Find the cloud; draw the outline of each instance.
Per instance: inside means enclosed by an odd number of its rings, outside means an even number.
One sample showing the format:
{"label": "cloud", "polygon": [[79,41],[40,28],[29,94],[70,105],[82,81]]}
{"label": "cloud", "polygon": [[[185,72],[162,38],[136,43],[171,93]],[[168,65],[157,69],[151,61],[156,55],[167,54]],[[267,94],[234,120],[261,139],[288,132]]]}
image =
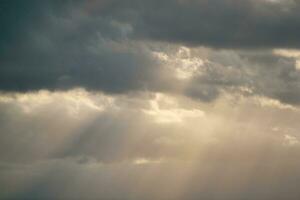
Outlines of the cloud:
{"label": "cloud", "polygon": [[[103,91],[109,93],[126,93],[144,91],[150,91],[182,94],[206,102],[212,102],[225,93],[237,92],[242,88],[246,89],[254,95],[259,95],[274,99],[287,104],[298,105],[300,101],[299,90],[299,70],[297,70],[297,57],[284,55],[276,50],[261,50],[256,53],[256,49],[261,47],[272,48],[277,46],[290,48],[287,43],[297,44],[291,35],[298,31],[290,31],[285,37],[292,41],[278,39],[286,34],[280,32],[280,36],[276,35],[278,29],[287,31],[290,23],[295,22],[291,26],[295,27],[297,2],[283,1],[278,2],[246,0],[242,4],[227,0],[223,1],[174,1],[169,0],[161,3],[155,1],[139,3],[135,1],[106,1],[85,3],[77,1],[70,1],[65,3],[53,2],[39,3],[34,1],[23,4],[4,2],[6,8],[3,14],[8,16],[1,21],[6,31],[2,34],[0,64],[0,90],[9,92],[14,91],[23,92],[43,89],[52,90],[67,90],[79,87],[92,91]],[[179,43],[230,48],[236,45],[240,48],[255,48],[251,50],[221,50],[199,47],[188,48],[176,45]],[[248,29],[252,24],[254,33],[248,30],[235,30],[244,27]],[[241,34],[242,38],[236,37],[235,31]],[[169,43],[162,43],[156,41],[165,41],[164,36]],[[27,7],[33,10],[30,13],[26,12]],[[263,35],[272,31],[272,36]],[[276,45],[279,41],[287,45]],[[281,23],[285,23],[286,29],[283,29]],[[251,25],[245,25],[239,24],[247,22]],[[16,17],[10,13],[17,13]],[[180,17],[175,14],[180,13]]]}
{"label": "cloud", "polygon": [[272,48],[276,47],[287,48],[298,48],[298,38],[299,16],[298,11],[299,5],[299,1],[281,1],[251,0],[241,1],[225,0],[221,1],[217,0],[208,1],[202,0],[185,0],[147,1],[120,1],[117,0],[109,2],[97,12],[95,7],[94,13],[104,13],[111,17],[117,17],[127,23],[132,24],[133,30],[133,36],[138,38],[180,43],[193,46],[201,45],[220,48]]}
{"label": "cloud", "polygon": [[[171,196],[175,199],[196,199],[200,198],[231,199],[251,198],[260,199],[280,199],[288,190],[292,200],[299,195],[293,185],[298,183],[299,151],[299,122],[299,111],[270,105],[262,105],[254,99],[247,98],[236,101],[234,110],[230,99],[217,100],[213,107],[182,97],[147,93],[130,96],[126,95],[115,95],[95,94],[80,89],[66,92],[50,92],[44,91],[24,94],[2,95],[0,101],[0,110],[2,114],[0,120],[1,131],[0,138],[1,154],[0,173],[1,197],[11,199],[65,199],[84,198],[95,199],[100,197],[104,199],[164,199]],[[158,119],[165,116],[164,113],[183,113],[180,123],[159,123]],[[161,116],[148,114],[144,111],[156,110],[163,112]]]}
{"label": "cloud", "polygon": [[[171,196],[175,199],[182,199],[195,200],[199,198],[232,199],[256,199],[260,200],[265,199],[282,199],[287,198],[291,200],[296,200],[298,193],[297,187],[299,175],[296,173],[297,169],[296,167],[287,168],[287,164],[279,167],[271,167],[267,164],[260,164],[252,166],[246,166],[242,164],[237,168],[239,166],[226,163],[219,167],[213,166],[203,163],[196,163],[197,170],[193,171],[195,163],[180,163],[174,162],[161,165],[154,164],[142,165],[135,165],[127,163],[109,166],[92,163],[88,165],[79,165],[71,161],[54,161],[56,162],[44,163],[30,166],[19,169],[6,170],[6,177],[9,178],[19,174],[15,181],[22,181],[22,179],[30,178],[31,182],[24,187],[12,182],[10,186],[19,186],[20,191],[12,195],[6,195],[9,199],[83,199],[87,198],[92,199],[131,199],[164,199]],[[189,174],[193,177],[185,178]],[[182,194],[182,186],[185,190]],[[237,174],[242,175],[237,178]]]}
{"label": "cloud", "polygon": [[[4,2],[4,5],[9,8],[2,14],[7,16],[7,21],[3,20],[5,29],[8,33],[1,36],[1,53],[0,61],[1,65],[0,74],[1,91],[17,91],[24,92],[42,89],[57,90],[62,90],[71,89],[75,87],[82,87],[92,90],[100,90],[112,93],[120,93],[138,89],[143,90],[153,90],[160,85],[168,86],[164,84],[166,71],[163,70],[152,56],[150,51],[142,44],[127,40],[127,32],[130,32],[130,26],[117,21],[99,16],[93,17],[77,6],[77,3],[53,3],[47,2],[44,4],[29,2],[24,5]],[[10,12],[15,12],[19,15],[10,17]],[[27,14],[26,9],[28,7],[33,10]],[[31,8],[31,3],[38,8]],[[9,40],[8,36],[13,38]],[[16,21],[20,21],[19,25]],[[156,79],[155,83],[152,79]]]}
{"label": "cloud", "polygon": [[143,0],[47,1],[30,0],[26,1],[3,1],[0,7],[0,199],[133,199],[144,200],[185,199],[264,200],[299,199],[299,142],[300,92],[299,16],[299,2],[294,0],[181,0],[147,1]]}
{"label": "cloud", "polygon": [[[71,157],[90,157],[104,163],[128,161],[132,161],[142,158],[153,160],[158,160],[162,158],[189,159],[199,159],[194,156],[196,152],[207,148],[213,150],[209,156],[213,159],[220,159],[217,154],[224,154],[219,148],[225,148],[227,153],[231,152],[230,142],[237,143],[235,147],[240,148],[247,154],[257,154],[256,149],[262,148],[264,141],[273,148],[284,143],[287,134],[296,141],[296,135],[298,110],[281,107],[276,104],[262,104],[256,98],[241,100],[236,105],[240,116],[232,116],[228,120],[226,116],[230,115],[230,99],[219,99],[212,110],[208,105],[195,102],[185,98],[180,98],[158,94],[145,94],[138,96],[110,96],[102,94],[93,94],[80,89],[67,92],[43,92],[1,97],[1,104],[1,158],[2,162],[30,163],[50,159],[61,159]],[[259,121],[260,117],[270,118],[274,112],[283,114],[294,120],[286,121],[279,115],[268,124],[264,124]],[[271,135],[273,127],[280,127],[281,131],[279,135]],[[251,124],[256,124],[253,127],[243,124],[247,121]],[[260,131],[267,131],[267,135],[260,135]],[[228,160],[237,158],[229,156]],[[289,130],[289,126],[296,130]],[[199,146],[198,150],[193,148]],[[245,117],[243,113],[248,113]]]}
{"label": "cloud", "polygon": [[[99,18],[106,22],[113,21],[117,24],[123,24],[122,32],[111,29],[108,25],[101,27],[99,20],[93,20],[93,26],[85,26],[85,29],[73,34],[74,35],[83,33],[90,34],[100,30],[103,35],[113,38],[117,38],[124,34],[133,39],[145,39],[179,43],[194,46],[203,46],[227,48],[298,48],[298,39],[299,13],[298,15],[299,2],[292,0],[275,1],[263,0],[251,0],[241,1],[225,0],[221,1],[217,0],[213,0],[208,2],[204,0],[188,0],[142,1],[132,0],[92,1],[88,2],[76,1],[68,1],[64,2],[52,1],[47,1],[43,4],[34,0],[25,2],[19,2],[15,3],[7,2],[2,3],[5,9],[2,15],[6,16],[2,21],[6,31],[2,33],[2,43],[10,44],[5,40],[12,41],[16,41],[15,39],[20,37],[18,30],[26,30],[25,35],[30,31],[40,27],[41,24],[45,24],[52,16],[66,17],[71,12],[75,18],[84,13],[87,17],[92,19]],[[32,12],[25,12],[30,8]]]}
{"label": "cloud", "polygon": [[177,80],[177,93],[205,102],[212,102],[224,95],[260,96],[269,98],[282,103],[295,106],[299,105],[300,76],[300,72],[297,68],[297,61],[298,57],[277,53],[280,52],[292,52],[289,50],[276,50],[272,51],[268,50],[217,50],[203,47],[195,48],[177,47],[172,50],[164,49],[154,53],[163,65],[172,70]]}

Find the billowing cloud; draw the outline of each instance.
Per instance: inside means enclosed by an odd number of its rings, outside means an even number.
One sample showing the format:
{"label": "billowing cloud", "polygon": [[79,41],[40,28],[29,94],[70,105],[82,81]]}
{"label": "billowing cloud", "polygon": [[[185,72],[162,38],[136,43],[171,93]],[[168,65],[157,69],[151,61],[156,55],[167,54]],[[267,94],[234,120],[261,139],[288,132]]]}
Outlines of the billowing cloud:
{"label": "billowing cloud", "polygon": [[[270,97],[285,103],[297,105],[300,101],[299,90],[299,76],[300,72],[297,68],[297,58],[280,54],[275,51],[261,50],[257,53],[254,47],[295,47],[287,44],[297,44],[290,34],[297,34],[297,30],[291,31],[287,28],[283,29],[282,25],[297,27],[297,2],[287,1],[249,1],[238,3],[231,1],[167,1],[160,3],[156,1],[147,2],[125,1],[94,1],[87,3],[72,1],[64,3],[52,2],[40,3],[32,1],[23,4],[11,3],[3,3],[5,8],[3,23],[6,31],[2,34],[1,47],[0,90],[5,91],[18,91],[23,92],[43,89],[54,90],[65,90],[80,87],[93,91],[103,91],[109,93],[125,93],[135,91],[149,91],[175,93],[182,93],[186,95],[209,103],[219,97],[222,92],[238,88],[245,88],[257,95]],[[239,44],[240,48],[253,46],[252,50],[215,50],[208,48],[193,48],[179,47],[177,43],[193,44],[193,46],[204,45],[212,47],[217,46],[229,48]],[[165,37],[174,44],[161,43]],[[277,29],[290,32],[276,35]],[[292,41],[285,41],[279,37],[284,37]],[[253,25],[253,32],[241,28],[250,29]],[[278,16],[281,20],[279,25],[277,22]],[[282,41],[285,45],[276,44]],[[33,11],[26,12],[27,8]],[[266,34],[272,31],[272,35]]]}
{"label": "billowing cloud", "polygon": [[[0,61],[1,65],[0,78],[1,90],[8,91],[26,91],[44,89],[56,90],[57,89],[68,89],[76,87],[84,87],[90,90],[101,90],[113,93],[141,89],[139,90],[154,89],[160,85],[167,87],[165,77],[166,71],[162,69],[145,46],[132,41],[126,40],[127,33],[131,28],[112,19],[107,19],[101,16],[95,17],[91,16],[83,10],[76,7],[74,3],[60,5],[60,3],[52,3],[38,4],[36,9],[30,7],[30,2],[21,5],[12,3],[2,3],[9,9],[2,14],[7,16],[4,26],[8,33],[3,33],[1,44],[1,56]],[[9,16],[10,12],[17,12],[19,8],[21,10],[18,16]],[[25,9],[27,8],[34,9],[28,14]],[[62,8],[56,10],[56,5]],[[42,19],[35,20],[36,16]],[[15,22],[20,20],[20,25]],[[13,38],[10,40],[8,36]]]}
{"label": "billowing cloud", "polygon": [[300,196],[299,189],[300,124],[300,55],[298,38],[300,29],[299,2],[295,0],[146,0],[41,1],[36,0],[20,1],[3,1],[0,5],[0,199],[66,199],[183,200],[210,199],[221,200],[298,200]]}
{"label": "billowing cloud", "polygon": [[[213,107],[185,98],[160,94],[143,93],[132,96],[112,96],[101,94],[92,94],[83,90],[73,90],[68,92],[45,92],[9,95],[2,95],[0,100],[1,122],[1,143],[1,170],[0,183],[3,190],[0,197],[15,199],[89,198],[142,199],[163,199],[167,196],[171,196],[175,199],[220,198],[230,199],[237,198],[271,199],[288,191],[292,194],[290,199],[298,195],[297,190],[293,190],[293,185],[297,184],[298,176],[295,170],[299,165],[298,159],[299,153],[299,111],[275,104],[266,99],[240,99],[237,103],[233,98],[218,100]],[[230,106],[235,103],[234,112]],[[274,177],[281,177],[274,181]],[[174,187],[179,189],[174,192]]]}

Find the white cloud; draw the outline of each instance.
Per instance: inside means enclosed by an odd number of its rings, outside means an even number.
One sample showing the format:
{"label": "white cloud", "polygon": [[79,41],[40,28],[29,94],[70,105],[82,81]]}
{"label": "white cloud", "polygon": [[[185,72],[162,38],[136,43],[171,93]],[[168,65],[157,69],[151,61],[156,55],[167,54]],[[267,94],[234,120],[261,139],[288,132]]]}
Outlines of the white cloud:
{"label": "white cloud", "polygon": [[294,136],[286,134],[285,136],[284,134],[284,145],[291,146],[299,145],[300,143],[298,139]]}
{"label": "white cloud", "polygon": [[[200,118],[204,117],[205,113],[202,110],[198,109],[186,109],[180,108],[177,104],[176,99],[168,97],[162,94],[156,94],[156,96],[154,100],[150,100],[150,105],[151,105],[150,109],[144,109],[143,111],[147,114],[153,117],[156,122],[159,123],[182,123],[186,120],[188,120],[192,118]],[[167,108],[161,108],[160,104],[164,104],[163,103],[167,104]]]}
{"label": "white cloud", "polygon": [[182,80],[184,80],[189,79],[198,74],[201,73],[201,67],[204,63],[204,60],[203,60],[199,57],[192,55],[191,51],[192,50],[186,47],[182,46],[177,48],[176,52],[153,52],[154,56],[155,56],[162,62],[164,66],[173,70],[177,79]]}

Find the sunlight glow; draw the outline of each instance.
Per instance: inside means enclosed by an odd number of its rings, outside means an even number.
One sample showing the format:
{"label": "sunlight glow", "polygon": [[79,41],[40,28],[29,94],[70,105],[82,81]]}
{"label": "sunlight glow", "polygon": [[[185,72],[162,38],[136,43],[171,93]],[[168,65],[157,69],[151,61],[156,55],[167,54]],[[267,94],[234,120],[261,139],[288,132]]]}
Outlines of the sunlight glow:
{"label": "sunlight glow", "polygon": [[[157,123],[181,123],[190,118],[201,118],[205,116],[205,114],[202,110],[196,109],[191,109],[191,110],[180,108],[178,107],[177,102],[174,101],[174,99],[169,99],[171,98],[161,94],[156,94],[156,96],[154,100],[150,100],[150,109],[144,109],[143,112],[151,116],[152,116]],[[170,106],[166,108],[161,108],[160,102],[166,102]]]}

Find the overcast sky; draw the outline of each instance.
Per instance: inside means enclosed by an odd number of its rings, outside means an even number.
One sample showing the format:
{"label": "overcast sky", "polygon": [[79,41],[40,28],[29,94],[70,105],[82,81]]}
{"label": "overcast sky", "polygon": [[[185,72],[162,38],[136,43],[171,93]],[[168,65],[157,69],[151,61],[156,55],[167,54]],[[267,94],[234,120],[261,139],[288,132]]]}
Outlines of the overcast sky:
{"label": "overcast sky", "polygon": [[19,200],[71,200],[76,199],[129,200],[300,200],[300,194],[300,36],[300,1],[295,0],[74,0],[1,0],[0,8],[0,199]]}

